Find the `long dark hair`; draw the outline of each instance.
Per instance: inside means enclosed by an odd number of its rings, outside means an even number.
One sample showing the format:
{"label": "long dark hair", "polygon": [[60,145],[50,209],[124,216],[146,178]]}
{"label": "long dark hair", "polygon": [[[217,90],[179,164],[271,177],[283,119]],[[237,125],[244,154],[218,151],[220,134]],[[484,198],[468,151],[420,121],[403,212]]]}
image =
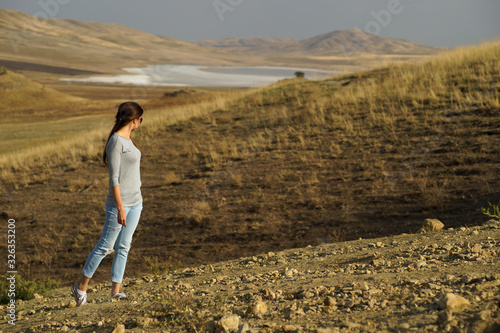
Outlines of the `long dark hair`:
{"label": "long dark hair", "polygon": [[[134,102],[123,102],[118,108],[118,111],[116,115],[115,123],[109,135],[104,147],[103,156],[103,162],[106,167],[108,165],[107,160],[106,147],[109,140],[114,133],[131,122],[133,119],[138,119],[142,116],[144,112],[141,106]],[[133,140],[132,139],[133,144],[139,149]]]}

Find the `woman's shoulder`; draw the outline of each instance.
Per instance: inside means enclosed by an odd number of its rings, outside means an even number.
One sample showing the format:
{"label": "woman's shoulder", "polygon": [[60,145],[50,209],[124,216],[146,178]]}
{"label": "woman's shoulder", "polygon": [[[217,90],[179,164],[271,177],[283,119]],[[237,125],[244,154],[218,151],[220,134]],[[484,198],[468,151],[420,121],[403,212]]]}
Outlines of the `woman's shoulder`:
{"label": "woman's shoulder", "polygon": [[107,144],[107,149],[116,148],[114,147],[119,147],[123,146],[123,144],[120,139],[120,137],[115,131],[110,137]]}

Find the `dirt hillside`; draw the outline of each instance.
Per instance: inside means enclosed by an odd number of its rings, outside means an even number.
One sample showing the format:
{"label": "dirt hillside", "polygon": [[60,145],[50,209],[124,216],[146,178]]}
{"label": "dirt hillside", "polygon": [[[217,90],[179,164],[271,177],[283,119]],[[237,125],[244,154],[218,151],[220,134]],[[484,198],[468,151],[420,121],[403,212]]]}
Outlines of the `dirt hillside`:
{"label": "dirt hillside", "polygon": [[145,275],[124,280],[124,291],[129,297],[125,299],[111,300],[109,293],[110,283],[91,284],[88,294],[89,304],[76,308],[68,286],[55,290],[47,297],[38,297],[29,301],[18,301],[15,325],[10,326],[6,315],[0,323],[2,332],[238,332],[489,332],[500,332],[500,285],[500,222],[491,220],[481,226],[410,234],[366,240],[359,240],[265,253],[235,260],[172,271],[162,275]]}

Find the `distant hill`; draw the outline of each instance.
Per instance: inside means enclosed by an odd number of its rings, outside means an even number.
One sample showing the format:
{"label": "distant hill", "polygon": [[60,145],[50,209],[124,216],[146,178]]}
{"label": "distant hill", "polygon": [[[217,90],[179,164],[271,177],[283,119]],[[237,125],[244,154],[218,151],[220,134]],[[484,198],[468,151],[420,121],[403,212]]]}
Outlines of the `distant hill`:
{"label": "distant hill", "polygon": [[241,51],[257,53],[273,54],[304,55],[313,55],[320,56],[339,55],[347,53],[393,54],[431,54],[439,52],[443,48],[439,48],[417,44],[407,40],[384,37],[371,34],[358,29],[336,31],[315,36],[311,38],[299,41],[290,39],[255,37],[249,38],[230,38],[214,40],[197,41],[192,43],[203,46],[241,52]]}
{"label": "distant hill", "polygon": [[[0,10],[0,59],[51,66],[66,67],[70,69],[76,69],[109,73],[120,71],[121,68],[155,64],[175,63],[180,64],[204,64],[227,65],[244,60],[241,56],[217,49],[209,49],[168,37],[154,35],[122,25],[66,19],[51,18],[46,20],[38,20],[33,16],[22,12],[11,10]],[[256,56],[249,56],[248,61],[259,62]]]}
{"label": "distant hill", "polygon": [[[350,71],[366,69],[387,61],[403,61],[435,53],[440,49],[419,45],[408,41],[371,35],[358,30],[337,31],[300,41],[291,39],[258,37],[250,38],[237,38],[189,43],[166,36],[157,36],[119,24],[113,24],[54,18],[40,20],[31,15],[22,12],[2,9],[0,13],[0,63],[13,70],[32,70],[34,64],[37,70],[66,75],[85,75],[80,71],[104,73],[123,73],[123,68],[162,64],[183,64],[217,66],[257,66],[302,67]],[[327,58],[333,55],[342,55],[347,52],[350,56],[340,59]],[[397,55],[398,59],[394,59],[393,55]]]}
{"label": "distant hill", "polygon": [[49,105],[53,106],[73,102],[78,102],[85,101],[85,98],[76,97],[62,93],[53,89],[46,87],[19,74],[8,70],[0,66],[0,99],[2,102],[2,110],[0,114],[8,113],[14,111],[18,113],[18,116],[25,114],[28,116],[33,114],[33,109],[38,109],[44,106]]}
{"label": "distant hill", "polygon": [[282,47],[295,45],[297,41],[293,39],[285,38],[256,37],[250,37],[248,38],[230,38],[211,40],[207,40],[192,42],[195,44],[201,46],[215,48],[227,49],[233,51],[240,52],[244,52],[251,51],[256,52],[264,50],[268,53],[268,46],[273,47],[278,46]]}

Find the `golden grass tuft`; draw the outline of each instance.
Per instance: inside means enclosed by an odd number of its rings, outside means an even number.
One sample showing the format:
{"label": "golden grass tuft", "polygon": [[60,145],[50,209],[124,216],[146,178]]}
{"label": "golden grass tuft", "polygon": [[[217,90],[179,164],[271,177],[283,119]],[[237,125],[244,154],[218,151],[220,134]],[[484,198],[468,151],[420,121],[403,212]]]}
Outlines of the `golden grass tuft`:
{"label": "golden grass tuft", "polygon": [[163,176],[164,181],[166,185],[176,185],[181,183],[182,181],[181,176],[172,171],[168,172]]}

